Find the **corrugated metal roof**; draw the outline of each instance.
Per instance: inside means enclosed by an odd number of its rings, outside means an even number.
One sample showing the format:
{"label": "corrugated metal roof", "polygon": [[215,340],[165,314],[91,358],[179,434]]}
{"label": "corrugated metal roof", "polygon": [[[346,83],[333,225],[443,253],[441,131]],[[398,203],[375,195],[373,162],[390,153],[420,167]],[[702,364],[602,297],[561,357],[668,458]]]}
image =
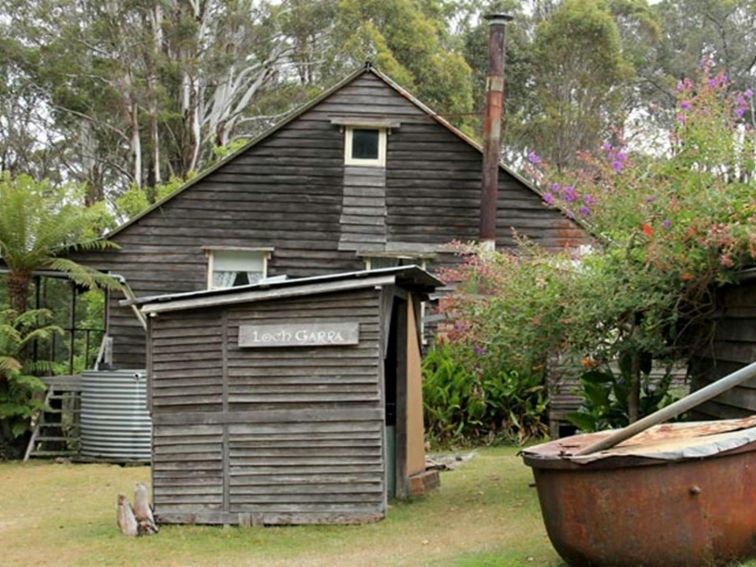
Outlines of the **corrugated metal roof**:
{"label": "corrugated metal roof", "polygon": [[121,305],[141,305],[144,312],[151,313],[182,310],[222,305],[308,295],[348,289],[356,289],[378,285],[396,284],[400,287],[421,293],[427,294],[444,285],[441,281],[426,271],[417,266],[411,265],[372,270],[367,270],[293,279],[263,281],[245,286],[152,296],[120,301]]}

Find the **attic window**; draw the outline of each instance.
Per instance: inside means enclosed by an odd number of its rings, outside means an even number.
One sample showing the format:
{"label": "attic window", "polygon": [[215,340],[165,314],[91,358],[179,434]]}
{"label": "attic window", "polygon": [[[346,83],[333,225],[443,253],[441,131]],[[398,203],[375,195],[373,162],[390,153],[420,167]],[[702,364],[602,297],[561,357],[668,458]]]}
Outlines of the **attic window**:
{"label": "attic window", "polygon": [[345,164],[349,165],[362,166],[384,167],[386,162],[386,148],[387,130],[384,128],[373,128],[365,127],[347,126],[345,130]]}
{"label": "attic window", "polygon": [[267,261],[272,249],[236,248],[205,248],[208,258],[208,289],[219,289],[254,284],[267,277]]}

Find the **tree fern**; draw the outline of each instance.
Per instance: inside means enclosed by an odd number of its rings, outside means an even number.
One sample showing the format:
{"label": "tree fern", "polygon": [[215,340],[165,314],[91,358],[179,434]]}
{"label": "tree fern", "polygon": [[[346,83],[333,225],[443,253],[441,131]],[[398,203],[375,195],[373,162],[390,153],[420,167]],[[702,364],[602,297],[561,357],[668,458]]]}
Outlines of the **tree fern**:
{"label": "tree fern", "polygon": [[95,237],[92,228],[100,219],[100,210],[78,206],[70,202],[64,190],[52,188],[47,182],[38,182],[25,174],[14,178],[6,173],[0,179],[0,257],[9,270],[6,279],[12,307],[20,314],[26,310],[28,294],[34,272],[41,270],[52,270],[61,272],[78,284],[87,287],[117,288],[119,284],[111,277],[76,262],[68,256],[74,252],[100,250],[117,247],[114,243]]}

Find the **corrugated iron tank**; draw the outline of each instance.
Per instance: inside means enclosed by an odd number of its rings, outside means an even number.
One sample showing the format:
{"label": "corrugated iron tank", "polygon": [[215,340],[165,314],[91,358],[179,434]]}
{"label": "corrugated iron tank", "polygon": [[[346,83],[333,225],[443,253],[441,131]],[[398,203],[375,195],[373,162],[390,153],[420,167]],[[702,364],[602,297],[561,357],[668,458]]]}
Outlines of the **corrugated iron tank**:
{"label": "corrugated iron tank", "polygon": [[90,370],[82,373],[81,389],[81,458],[111,462],[149,462],[151,455],[151,442],[152,426],[147,406],[147,382],[145,370],[128,370],[98,371]]}

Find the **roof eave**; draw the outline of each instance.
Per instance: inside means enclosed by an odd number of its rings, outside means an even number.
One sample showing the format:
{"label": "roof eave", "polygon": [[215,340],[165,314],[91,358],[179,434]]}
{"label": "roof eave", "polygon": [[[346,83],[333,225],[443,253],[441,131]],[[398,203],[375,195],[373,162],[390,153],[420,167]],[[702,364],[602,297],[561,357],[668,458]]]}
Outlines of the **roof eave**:
{"label": "roof eave", "polygon": [[393,284],[423,294],[429,293],[444,284],[440,280],[418,266],[412,265],[327,275],[255,284],[238,288],[215,289],[145,297],[121,301],[121,305],[142,305],[141,310],[147,314],[198,308],[307,295]]}

